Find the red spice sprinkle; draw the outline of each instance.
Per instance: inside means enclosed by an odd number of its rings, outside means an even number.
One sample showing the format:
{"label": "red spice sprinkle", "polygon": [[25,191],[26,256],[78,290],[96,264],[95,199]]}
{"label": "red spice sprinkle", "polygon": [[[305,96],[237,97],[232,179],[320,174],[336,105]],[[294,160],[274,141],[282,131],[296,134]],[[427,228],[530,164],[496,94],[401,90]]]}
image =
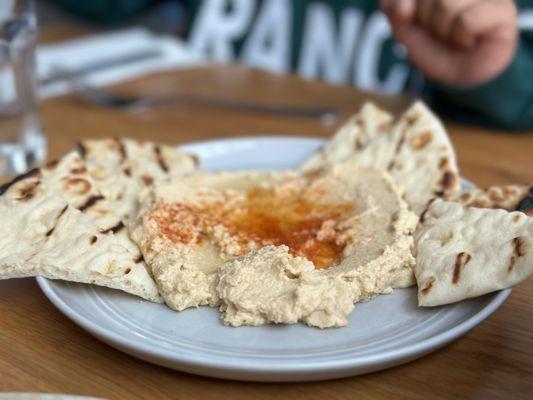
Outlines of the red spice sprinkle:
{"label": "red spice sprinkle", "polygon": [[[337,263],[345,245],[340,245],[335,240],[334,226],[348,213],[354,210],[354,205],[348,202],[340,204],[320,204],[303,193],[292,190],[277,191],[270,189],[255,189],[246,193],[242,200],[230,202],[222,201],[208,201],[195,207],[179,203],[162,206],[152,212],[150,217],[157,222],[161,234],[174,243],[194,244],[200,241],[203,233],[209,233],[216,226],[223,226],[240,248],[240,255],[250,251],[258,246],[287,244],[292,254],[302,256],[312,261],[317,269],[327,268]],[[318,239],[317,232],[322,232]]]}

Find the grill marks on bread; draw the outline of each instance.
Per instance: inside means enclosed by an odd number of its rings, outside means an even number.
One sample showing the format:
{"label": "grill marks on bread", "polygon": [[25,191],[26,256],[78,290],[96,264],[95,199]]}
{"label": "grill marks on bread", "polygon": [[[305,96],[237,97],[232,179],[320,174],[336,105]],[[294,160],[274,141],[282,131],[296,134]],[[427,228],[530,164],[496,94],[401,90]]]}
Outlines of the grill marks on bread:
{"label": "grill marks on bread", "polygon": [[125,226],[123,222],[121,221],[115,225],[109,228],[100,231],[105,234],[110,233],[111,233],[115,234],[125,228]]}
{"label": "grill marks on bread", "polygon": [[60,219],[68,209],[68,205],[66,205],[60,212],[56,218],[54,225],[51,229],[46,232],[45,237],[48,238],[52,235]]}
{"label": "grill marks on bread", "polygon": [[387,167],[387,170],[390,171],[396,166],[396,157],[400,152],[405,142],[407,134],[406,129],[408,128],[404,128],[401,133],[398,141],[395,148],[394,155],[395,153],[395,158],[393,158],[390,162]]}
{"label": "grill marks on bread", "polygon": [[520,237],[515,237],[511,242],[511,243],[513,247],[513,253],[511,257],[510,258],[510,262],[508,267],[508,271],[509,273],[513,271],[516,262],[518,258],[524,256],[525,254],[524,244],[524,240]]}
{"label": "grill marks on bread", "polygon": [[58,165],[59,164],[59,160],[56,159],[49,162],[44,165],[44,168],[51,171],[55,169]]}
{"label": "grill marks on bread", "polygon": [[[169,175],[171,171],[171,165],[169,165],[170,160],[165,155],[165,146],[148,142],[144,143],[118,138],[112,139],[105,139],[101,142],[106,150],[114,154],[122,172],[129,178],[136,177],[140,179],[146,185],[150,185],[156,180],[151,175],[138,170],[135,166],[136,160],[131,157],[135,157],[135,152],[136,151],[147,152],[146,157],[151,158],[153,161],[165,175]],[[94,152],[93,145],[89,142],[85,144],[81,143],[77,143],[78,152],[83,159],[91,158],[87,156],[97,157],[98,155]],[[198,166],[199,160],[197,156],[191,155],[190,156],[194,166]],[[129,146],[137,147],[140,149],[134,151],[134,154],[130,154]]]}
{"label": "grill marks on bread", "polygon": [[155,145],[154,148],[154,152],[158,163],[161,169],[166,173],[170,172],[169,171],[169,169],[164,159],[161,151],[161,147],[159,145]]}
{"label": "grill marks on bread", "polygon": [[27,201],[33,198],[36,194],[37,187],[40,186],[41,182],[42,181],[36,180],[35,181],[29,182],[28,181],[26,185],[22,185],[22,187],[17,187],[18,193],[17,200],[22,201]]}
{"label": "grill marks on bread", "polygon": [[200,161],[198,156],[194,154],[190,154],[191,157],[196,168],[197,166],[198,168]]}
{"label": "grill marks on bread", "polygon": [[83,143],[79,142],[78,141],[75,145],[78,153],[82,159],[85,159],[87,154],[87,149]]}
{"label": "grill marks on bread", "polygon": [[[39,168],[34,168],[29,171],[16,177],[12,180],[0,186],[0,196],[7,192],[11,187],[18,183],[30,178],[36,177],[40,177],[41,176],[41,172]],[[35,183],[34,187],[36,187],[39,183]]]}
{"label": "grill marks on bread", "polygon": [[117,145],[118,151],[120,155],[120,159],[122,163],[128,159],[128,157],[125,145],[124,144],[120,138],[115,138],[115,141]]}
{"label": "grill marks on bread", "polygon": [[417,150],[422,149],[429,145],[433,138],[433,134],[429,131],[425,132],[420,134],[411,139],[411,140],[410,144],[412,149]]}
{"label": "grill marks on bread", "polygon": [[443,190],[444,191],[446,191],[456,186],[456,182],[457,178],[456,174],[455,174],[450,171],[446,171],[443,175],[442,179],[440,183]]}
{"label": "grill marks on bread", "polygon": [[517,205],[516,210],[524,213],[529,216],[533,216],[533,186],[530,186],[529,189],[528,194],[523,197]]}
{"label": "grill marks on bread", "polygon": [[87,168],[86,170],[85,166],[80,166],[82,167],[72,168],[70,171],[70,173],[75,175],[78,174],[83,174],[87,172]]}
{"label": "grill marks on bread", "polygon": [[462,252],[457,254],[455,261],[452,283],[456,284],[459,282],[460,278],[461,271],[467,264],[470,261],[471,257],[468,253],[464,252]]}
{"label": "grill marks on bread", "polygon": [[[434,306],[452,303],[510,287],[523,281],[533,274],[533,219],[520,212],[474,207],[450,201],[436,200],[431,204],[415,234],[416,267],[414,272],[419,286],[419,306]],[[510,203],[523,196],[523,192],[515,192]],[[492,196],[496,199],[500,202],[499,196]],[[457,197],[463,197],[460,192]]]}
{"label": "grill marks on bread", "polygon": [[64,184],[64,191],[69,192],[82,196],[89,193],[91,191],[92,187],[91,183],[87,179],[81,178],[69,178]]}
{"label": "grill marks on bread", "polygon": [[436,280],[436,278],[435,277],[431,277],[427,279],[420,291],[421,294],[423,295],[427,295],[433,286]]}
{"label": "grill marks on bread", "polygon": [[78,207],[79,210],[83,212],[85,211],[94,205],[98,202],[105,199],[104,196],[100,195],[93,195],[87,199],[85,203]]}

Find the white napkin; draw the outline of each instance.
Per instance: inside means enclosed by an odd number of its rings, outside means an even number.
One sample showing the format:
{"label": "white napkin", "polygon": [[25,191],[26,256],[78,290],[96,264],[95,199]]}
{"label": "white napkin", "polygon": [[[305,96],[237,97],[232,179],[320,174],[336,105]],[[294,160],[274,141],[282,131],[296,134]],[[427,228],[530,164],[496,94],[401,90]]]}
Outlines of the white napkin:
{"label": "white napkin", "polygon": [[[75,70],[86,65],[117,58],[147,51],[161,52],[157,57],[111,67],[83,75],[84,80],[91,85],[101,86],[131,79],[150,73],[159,71],[197,66],[204,64],[204,57],[190,49],[177,37],[157,35],[144,28],[134,28],[125,30],[95,35],[58,43],[37,46],[37,75],[39,80],[49,77],[58,69]],[[63,94],[69,92],[69,85],[63,81],[58,81],[45,85],[40,85],[39,94],[41,98]]]}

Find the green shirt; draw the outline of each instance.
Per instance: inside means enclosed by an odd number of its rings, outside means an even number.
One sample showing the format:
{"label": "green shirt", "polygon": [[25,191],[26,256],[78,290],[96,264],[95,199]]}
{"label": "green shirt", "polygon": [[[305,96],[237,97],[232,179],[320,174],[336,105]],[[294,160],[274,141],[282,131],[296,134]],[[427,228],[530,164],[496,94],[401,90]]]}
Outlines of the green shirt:
{"label": "green shirt", "polygon": [[[463,89],[443,85],[423,78],[409,62],[404,47],[394,42],[386,19],[377,8],[377,0],[190,0],[181,2],[187,7],[189,26],[187,39],[191,47],[221,62],[240,61],[248,65],[280,73],[295,71],[305,78],[315,78],[338,84],[349,84],[363,89],[392,93],[410,91],[424,96],[438,111],[461,121],[511,129],[533,129],[533,0],[517,0],[521,32],[520,43],[514,61],[500,76],[481,86]],[[94,2],[80,2],[72,0],[55,0],[80,11],[80,4],[85,4],[83,14],[93,17],[99,13],[108,20],[116,20],[121,14],[126,16],[145,7],[150,0],[98,0]]]}

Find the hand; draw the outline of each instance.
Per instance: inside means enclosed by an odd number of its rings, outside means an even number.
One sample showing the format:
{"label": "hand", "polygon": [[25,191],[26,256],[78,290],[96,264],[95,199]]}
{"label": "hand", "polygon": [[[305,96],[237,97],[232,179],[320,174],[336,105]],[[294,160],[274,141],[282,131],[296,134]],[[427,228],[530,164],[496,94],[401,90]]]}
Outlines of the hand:
{"label": "hand", "polygon": [[406,46],[409,59],[427,76],[442,83],[465,87],[474,86],[488,82],[504,71],[514,58],[518,41],[517,10],[512,0],[382,0],[380,6],[389,19],[396,40]]}

